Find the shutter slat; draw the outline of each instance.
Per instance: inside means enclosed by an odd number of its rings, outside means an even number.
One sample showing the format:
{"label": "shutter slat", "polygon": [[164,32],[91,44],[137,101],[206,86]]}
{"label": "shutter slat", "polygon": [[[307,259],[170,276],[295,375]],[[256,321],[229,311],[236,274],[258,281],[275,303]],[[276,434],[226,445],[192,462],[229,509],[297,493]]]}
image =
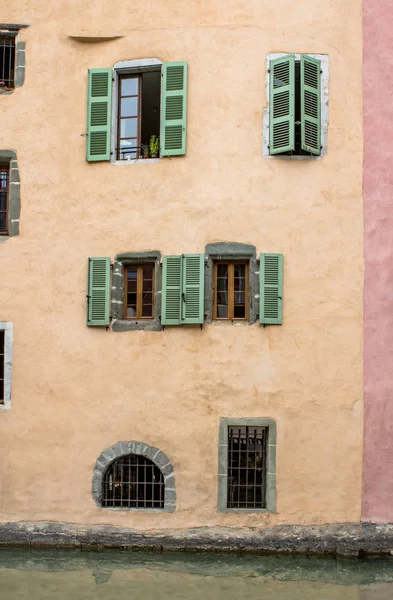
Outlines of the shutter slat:
{"label": "shutter slat", "polygon": [[295,106],[294,85],[295,87],[295,56],[293,54],[275,59],[270,62],[270,104],[269,109],[270,113],[269,152],[272,155],[294,150],[294,128]]}
{"label": "shutter slat", "polygon": [[110,160],[111,107],[112,87],[112,69],[109,68],[105,69],[90,69],[88,72],[88,107],[87,126],[86,149],[86,158],[87,162]]}
{"label": "shutter slat", "polygon": [[204,254],[188,254],[183,256],[183,291],[182,322],[185,324],[202,324],[204,320]]}
{"label": "shutter slat", "polygon": [[282,307],[283,285],[283,258],[282,254],[265,254],[260,254],[260,324],[282,324]]}
{"label": "shutter slat", "polygon": [[161,110],[160,151],[161,156],[167,156],[184,155],[186,152],[186,134],[187,90],[188,66],[187,62],[175,62],[173,63],[164,63],[162,67]]}
{"label": "shutter slat", "polygon": [[301,55],[301,134],[302,150],[317,155],[321,155],[321,64],[319,60],[306,55]]}
{"label": "shutter slat", "polygon": [[87,315],[87,326],[109,326],[110,302],[110,257],[96,257],[89,258],[88,269],[88,292]]}
{"label": "shutter slat", "polygon": [[182,272],[182,260],[181,256],[164,256],[163,259],[162,292],[162,310],[161,321],[162,325],[180,325],[181,317],[181,294]]}

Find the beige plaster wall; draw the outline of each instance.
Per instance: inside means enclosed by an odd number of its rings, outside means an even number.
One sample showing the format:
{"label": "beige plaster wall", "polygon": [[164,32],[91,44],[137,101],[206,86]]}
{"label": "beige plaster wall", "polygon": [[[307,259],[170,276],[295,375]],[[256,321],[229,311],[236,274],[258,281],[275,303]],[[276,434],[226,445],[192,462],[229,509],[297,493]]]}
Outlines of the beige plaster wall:
{"label": "beige plaster wall", "polygon": [[[27,42],[26,83],[12,95],[0,97],[1,146],[17,150],[22,182],[21,235],[0,245],[0,319],[15,322],[12,410],[0,412],[0,520],[56,520],[83,523],[109,523],[145,529],[210,525],[264,525],[352,521],[359,520],[362,446],[362,238],[361,1],[205,0],[121,3],[117,1],[23,0],[7,3],[1,21],[31,24],[21,37]],[[122,251],[160,250],[164,254],[203,252],[206,242],[233,241],[254,244],[259,251],[284,253],[284,326],[268,327],[223,324],[191,328],[168,328],[163,332],[114,333],[85,327],[85,304],[88,256],[113,256]],[[159,163],[118,166],[85,163],[87,68],[112,66],[116,61],[155,56],[163,61],[189,61],[188,140],[187,157],[164,159]],[[262,109],[266,106],[265,57],[270,52],[327,53],[330,58],[329,143],[327,156],[319,161],[285,161],[262,158]],[[218,424],[220,417],[269,417],[277,420],[277,514],[220,514],[216,513]],[[137,440],[159,447],[170,457],[175,470],[178,502],[175,514],[106,511],[95,506],[91,496],[91,479],[96,458],[104,448],[122,440]],[[67,35],[124,35],[118,41],[85,45],[68,39]]]}

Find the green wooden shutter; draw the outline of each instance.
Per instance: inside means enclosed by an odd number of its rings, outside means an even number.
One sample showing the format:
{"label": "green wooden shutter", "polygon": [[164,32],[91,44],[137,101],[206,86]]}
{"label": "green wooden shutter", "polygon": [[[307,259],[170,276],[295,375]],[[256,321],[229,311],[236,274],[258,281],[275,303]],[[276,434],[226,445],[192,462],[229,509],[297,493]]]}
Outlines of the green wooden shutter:
{"label": "green wooden shutter", "polygon": [[90,69],[88,72],[88,103],[87,112],[88,116],[87,121],[86,156],[87,162],[110,160],[111,111],[112,85],[112,69],[107,68],[105,69]]}
{"label": "green wooden shutter", "polygon": [[294,92],[295,88],[295,56],[291,54],[270,61],[270,133],[269,138],[270,154],[272,155],[294,150],[294,140],[295,96]]}
{"label": "green wooden shutter", "polygon": [[282,307],[283,285],[283,258],[282,254],[265,254],[260,254],[260,324],[282,324]]}
{"label": "green wooden shutter", "polygon": [[183,275],[182,280],[183,284],[182,297],[182,323],[187,324],[203,324],[204,320],[204,254],[187,254],[183,256]]}
{"label": "green wooden shutter", "polygon": [[110,257],[95,257],[89,258],[88,269],[88,283],[87,326],[109,326],[110,302]]}
{"label": "green wooden shutter", "polygon": [[316,155],[320,155],[321,151],[321,64],[319,60],[306,55],[301,55],[301,136],[302,150],[309,152]]}
{"label": "green wooden shutter", "polygon": [[161,321],[162,325],[181,325],[181,299],[182,277],[182,257],[180,256],[163,256],[163,263],[162,288],[162,310]]}
{"label": "green wooden shutter", "polygon": [[163,63],[162,68],[161,109],[160,148],[160,152],[161,156],[169,156],[184,155],[186,152],[186,127],[187,95],[187,82],[188,66],[187,62],[173,62],[171,63]]}

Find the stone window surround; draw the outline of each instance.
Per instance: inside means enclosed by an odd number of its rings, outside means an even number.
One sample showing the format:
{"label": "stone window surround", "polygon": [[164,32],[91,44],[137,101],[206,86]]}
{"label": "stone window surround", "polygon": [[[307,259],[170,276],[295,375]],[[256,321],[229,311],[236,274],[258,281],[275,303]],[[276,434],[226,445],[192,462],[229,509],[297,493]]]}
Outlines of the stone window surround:
{"label": "stone window surround", "polygon": [[0,410],[9,409],[11,408],[12,367],[12,357],[13,335],[13,322],[0,322],[0,330],[5,330],[5,348],[4,391],[4,403],[0,405]]}
{"label": "stone window surround", "polygon": [[[233,324],[237,326],[242,325],[250,325],[256,323],[259,315],[259,265],[256,256],[256,250],[255,246],[233,242],[219,242],[212,244],[207,244],[205,248],[205,321],[208,324],[220,325]],[[248,319],[243,321],[232,320],[215,321],[213,318],[213,300],[214,296],[213,275],[213,262],[217,260],[244,260],[249,261],[249,270]]]}
{"label": "stone window surround", "polygon": [[115,166],[135,164],[152,164],[160,162],[161,158],[141,159],[117,160],[116,153],[118,124],[118,101],[119,75],[124,75],[134,73],[140,73],[147,70],[157,69],[161,68],[163,62],[156,58],[148,58],[144,59],[126,60],[115,63],[113,70],[112,101],[111,151],[110,164]]}
{"label": "stone window surround", "polygon": [[[116,255],[113,267],[112,277],[111,302],[112,330],[115,332],[120,332],[141,330],[150,331],[160,331],[164,328],[161,324],[161,305],[162,275],[160,259],[162,254],[158,251],[147,251],[149,252],[131,253],[124,253]],[[151,319],[143,319],[127,320],[123,318],[124,304],[124,265],[150,264],[154,265],[154,317]]]}
{"label": "stone window surround", "polygon": [[327,154],[329,113],[328,109],[329,103],[329,56],[324,54],[303,53],[308,55],[320,61],[322,70],[321,77],[321,153],[318,157],[314,155],[306,156],[269,155],[269,141],[270,119],[269,109],[270,95],[270,61],[290,54],[295,54],[295,61],[300,61],[300,53],[282,52],[268,54],[266,58],[266,90],[268,106],[263,109],[263,147],[262,152],[264,158],[287,160],[321,160]]}
{"label": "stone window surround", "polygon": [[20,87],[24,84],[25,76],[25,58],[26,42],[22,42],[20,39],[20,35],[19,30],[29,27],[29,25],[17,24],[0,23],[0,35],[11,36],[16,37],[15,44],[15,70],[14,89],[0,90],[0,94],[6,95],[8,94],[12,94],[16,88]]}
{"label": "stone window surround", "polygon": [[9,164],[10,169],[9,174],[9,186],[8,209],[8,235],[0,235],[0,243],[3,242],[11,237],[19,235],[20,207],[21,209],[20,194],[20,180],[17,157],[16,152],[12,150],[0,150],[0,164]]}
{"label": "stone window surround", "polygon": [[[259,513],[276,512],[276,441],[277,437],[276,428],[276,422],[270,418],[234,418],[220,418],[219,431],[218,460],[218,495],[217,512],[234,513]],[[260,426],[269,428],[267,466],[266,509],[246,508],[227,508],[227,501],[228,469],[228,426]]]}
{"label": "stone window surround", "polygon": [[142,509],[123,507],[102,507],[102,492],[103,478],[109,466],[119,458],[130,454],[134,454],[146,457],[154,463],[160,470],[163,475],[165,487],[164,502],[164,508],[144,508],[142,512],[164,512],[173,513],[176,508],[176,493],[174,471],[171,462],[165,453],[159,449],[137,441],[129,441],[127,442],[120,442],[105,449],[96,461],[93,477],[92,486],[92,495],[95,502],[103,510],[138,511]]}

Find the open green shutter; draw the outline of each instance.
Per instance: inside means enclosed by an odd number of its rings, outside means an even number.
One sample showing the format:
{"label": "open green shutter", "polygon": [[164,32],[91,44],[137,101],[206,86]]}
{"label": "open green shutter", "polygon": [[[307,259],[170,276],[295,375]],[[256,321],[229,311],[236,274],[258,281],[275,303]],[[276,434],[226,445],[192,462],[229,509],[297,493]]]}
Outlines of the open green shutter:
{"label": "open green shutter", "polygon": [[186,152],[186,120],[187,98],[187,80],[188,66],[187,62],[174,62],[170,63],[163,63],[162,68],[161,109],[160,152],[161,156],[169,156],[184,155]]}
{"label": "open green shutter", "polygon": [[110,304],[110,257],[95,257],[89,258],[88,269],[87,325],[90,326],[109,326]]}
{"label": "open green shutter", "polygon": [[162,325],[181,325],[181,298],[182,276],[182,256],[163,256],[163,263],[162,286],[162,310],[161,321]]}
{"label": "open green shutter", "polygon": [[282,254],[265,254],[260,254],[260,324],[282,324],[282,307],[283,285],[283,258]]}
{"label": "open green shutter", "polygon": [[294,129],[295,107],[295,56],[293,54],[271,60],[270,65],[270,134],[269,144],[270,148],[269,152],[272,155],[294,150]]}
{"label": "open green shutter", "polygon": [[309,152],[316,155],[320,155],[321,151],[321,64],[319,60],[306,55],[301,55],[301,136],[302,150]]}
{"label": "open green shutter", "polygon": [[187,254],[183,256],[183,276],[182,281],[183,285],[182,296],[182,324],[203,324],[204,320],[204,254]]}
{"label": "open green shutter", "polygon": [[90,69],[88,72],[88,86],[87,127],[86,150],[86,160],[89,162],[110,160],[111,109],[112,85],[112,69],[107,68],[105,69]]}

